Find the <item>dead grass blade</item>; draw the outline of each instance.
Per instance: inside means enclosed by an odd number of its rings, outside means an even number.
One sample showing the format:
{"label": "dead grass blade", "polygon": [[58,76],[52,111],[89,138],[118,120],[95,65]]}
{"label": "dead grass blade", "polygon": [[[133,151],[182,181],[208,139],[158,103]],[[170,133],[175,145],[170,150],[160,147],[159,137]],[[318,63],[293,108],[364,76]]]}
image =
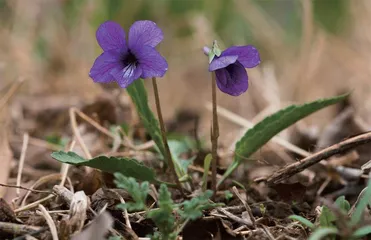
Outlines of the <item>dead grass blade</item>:
{"label": "dead grass blade", "polygon": [[52,235],[53,239],[54,240],[59,240],[56,226],[52,218],[44,206],[40,204],[38,207],[41,212],[42,215],[45,219],[48,225]]}

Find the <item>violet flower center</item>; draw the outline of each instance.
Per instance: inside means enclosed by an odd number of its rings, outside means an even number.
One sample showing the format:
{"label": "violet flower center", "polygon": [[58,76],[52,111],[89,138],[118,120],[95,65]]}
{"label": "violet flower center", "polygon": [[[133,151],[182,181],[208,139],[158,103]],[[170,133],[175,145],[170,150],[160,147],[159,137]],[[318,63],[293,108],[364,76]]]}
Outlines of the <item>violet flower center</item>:
{"label": "violet flower center", "polygon": [[136,67],[138,63],[138,60],[136,56],[129,50],[127,55],[124,56],[122,60],[122,62],[125,67]]}

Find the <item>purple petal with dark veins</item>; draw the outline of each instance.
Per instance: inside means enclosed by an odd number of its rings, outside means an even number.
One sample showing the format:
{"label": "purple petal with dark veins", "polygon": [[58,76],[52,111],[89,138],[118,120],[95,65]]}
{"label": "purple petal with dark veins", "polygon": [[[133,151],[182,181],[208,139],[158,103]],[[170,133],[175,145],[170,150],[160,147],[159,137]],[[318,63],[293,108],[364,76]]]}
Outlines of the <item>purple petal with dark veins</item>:
{"label": "purple petal with dark veins", "polygon": [[225,68],[219,69],[215,71],[216,76],[216,80],[218,88],[223,92],[233,96],[238,96],[245,92],[248,88],[248,78],[247,73],[243,65],[237,61],[233,64],[230,65]]}
{"label": "purple petal with dark veins", "polygon": [[141,76],[142,72],[141,68],[133,64],[129,64],[129,65],[123,67],[117,71],[117,69],[111,73],[121,88],[125,88],[129,86],[133,81],[137,80]]}
{"label": "purple petal with dark veins", "polygon": [[142,46],[142,47],[135,49],[131,50],[136,57],[139,63],[139,67],[141,68],[142,72],[141,78],[157,77],[163,77],[166,72],[168,69],[168,65],[164,57],[161,56],[159,52],[157,52],[154,48],[147,46]]}
{"label": "purple petal with dark veins", "polygon": [[129,31],[129,41],[128,39],[130,49],[135,48],[136,48],[146,45],[144,46],[156,47],[163,39],[163,33],[161,29],[154,22],[146,20],[142,20],[144,21],[138,21],[134,22]]}
{"label": "purple petal with dark veins", "polygon": [[104,51],[115,49],[116,49],[126,53],[127,49],[125,37],[125,33],[121,26],[117,23],[112,21],[106,21],[100,25],[96,33],[96,37],[99,44]]}
{"label": "purple petal with dark veins", "polygon": [[213,71],[224,68],[236,62],[238,58],[237,54],[236,56],[224,56],[216,57],[216,55],[210,64],[209,67],[209,71]]}
{"label": "purple petal with dark veins", "polygon": [[249,45],[245,46],[233,46],[229,48],[222,52],[221,57],[226,56],[238,56],[238,61],[246,68],[252,68],[257,66],[260,62],[260,58],[258,50],[253,46],[252,45]]}
{"label": "purple petal with dark veins", "polygon": [[89,75],[93,80],[95,82],[103,83],[107,83],[112,81],[115,79],[114,78],[111,74],[112,71],[121,69],[122,67],[120,61],[121,54],[117,51],[106,51],[108,52],[103,52],[95,61],[89,73]]}

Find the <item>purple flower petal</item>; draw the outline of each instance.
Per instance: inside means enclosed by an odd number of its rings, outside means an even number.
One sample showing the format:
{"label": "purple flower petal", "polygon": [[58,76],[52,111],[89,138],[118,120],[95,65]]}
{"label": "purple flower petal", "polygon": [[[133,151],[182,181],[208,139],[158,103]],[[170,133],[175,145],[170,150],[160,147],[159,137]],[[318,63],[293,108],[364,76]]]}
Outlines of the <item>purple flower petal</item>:
{"label": "purple flower petal", "polygon": [[215,72],[216,76],[216,80],[218,88],[223,92],[233,96],[237,96],[240,95],[245,92],[248,88],[248,78],[247,73],[243,65],[238,61],[233,64],[228,66],[225,68],[216,70]]}
{"label": "purple flower petal", "polygon": [[210,51],[211,51],[209,47],[205,46],[204,45],[203,50],[204,53],[207,57]]}
{"label": "purple flower petal", "polygon": [[132,82],[136,80],[141,76],[142,72],[141,68],[133,64],[132,64],[125,66],[120,69],[116,69],[111,73],[121,88],[125,88],[129,86]]}
{"label": "purple flower petal", "polygon": [[228,56],[214,57],[213,61],[210,63],[209,67],[209,71],[213,71],[224,68],[236,62],[238,58],[237,54],[236,56]]}
{"label": "purple flower petal", "polygon": [[126,51],[127,49],[125,37],[125,33],[121,26],[117,23],[112,21],[106,21],[100,25],[96,33],[96,37],[99,44],[104,51],[115,49],[121,49],[122,51]]}
{"label": "purple flower petal", "polygon": [[108,52],[103,52],[95,61],[89,73],[89,75],[93,80],[95,82],[103,83],[107,83],[113,81],[114,79],[112,75],[111,74],[112,71],[117,70],[121,68],[120,63],[120,58],[121,54],[117,51],[106,51]]}
{"label": "purple flower petal", "polygon": [[139,67],[140,67],[142,71],[142,75],[141,76],[142,78],[157,77],[163,77],[166,72],[168,69],[168,65],[164,57],[161,56],[159,52],[157,52],[154,48],[147,46],[143,46],[140,48],[134,49],[130,49],[137,58],[139,63]]}
{"label": "purple flower petal", "polygon": [[221,55],[221,57],[226,56],[238,56],[238,61],[246,68],[252,68],[257,66],[260,62],[260,58],[258,50],[253,46],[252,45],[249,45],[245,46],[233,46],[225,50]]}
{"label": "purple flower petal", "polygon": [[163,40],[163,33],[161,29],[154,22],[146,20],[142,20],[144,21],[137,21],[130,27],[129,34],[129,41],[128,39],[130,49],[135,48],[137,48],[144,45],[148,46],[155,47]]}

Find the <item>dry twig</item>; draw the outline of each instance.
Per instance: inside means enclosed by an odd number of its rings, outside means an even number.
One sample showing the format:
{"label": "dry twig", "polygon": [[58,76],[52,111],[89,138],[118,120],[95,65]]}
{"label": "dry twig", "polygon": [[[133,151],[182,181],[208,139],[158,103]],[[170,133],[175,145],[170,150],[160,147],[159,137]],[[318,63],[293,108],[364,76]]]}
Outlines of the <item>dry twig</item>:
{"label": "dry twig", "polygon": [[367,132],[345,140],[337,144],[335,144],[312,155],[303,159],[303,160],[291,164],[276,172],[266,179],[268,185],[272,185],[284,180],[296,174],[317,163],[324,159],[326,159],[336,154],[342,153],[363,144],[370,143],[371,141],[371,132]]}
{"label": "dry twig", "polygon": [[9,234],[18,235],[29,234],[30,232],[39,231],[43,228],[42,227],[26,225],[13,223],[4,222],[0,222],[0,232],[11,233]]}
{"label": "dry twig", "polygon": [[248,227],[253,228],[253,224],[250,222],[246,221],[246,220],[239,217],[233,214],[222,208],[217,208],[217,211],[223,214],[228,218],[234,221],[247,226]]}
{"label": "dry twig", "polygon": [[239,193],[237,188],[234,185],[232,188],[233,191],[242,203],[246,209],[247,213],[248,213],[250,218],[252,222],[253,227],[256,228],[255,219],[252,213],[252,211],[248,204],[247,203],[242,197],[240,193]]}
{"label": "dry twig", "polygon": [[15,188],[24,190],[36,193],[47,193],[51,194],[53,192],[49,191],[45,191],[32,189],[16,185],[1,184],[0,182],[0,186],[2,187]]}
{"label": "dry twig", "polygon": [[51,194],[46,197],[31,203],[25,206],[23,206],[19,208],[14,210],[15,213],[21,212],[27,210],[31,209],[38,206],[40,204],[54,197],[56,195],[52,194]]}

